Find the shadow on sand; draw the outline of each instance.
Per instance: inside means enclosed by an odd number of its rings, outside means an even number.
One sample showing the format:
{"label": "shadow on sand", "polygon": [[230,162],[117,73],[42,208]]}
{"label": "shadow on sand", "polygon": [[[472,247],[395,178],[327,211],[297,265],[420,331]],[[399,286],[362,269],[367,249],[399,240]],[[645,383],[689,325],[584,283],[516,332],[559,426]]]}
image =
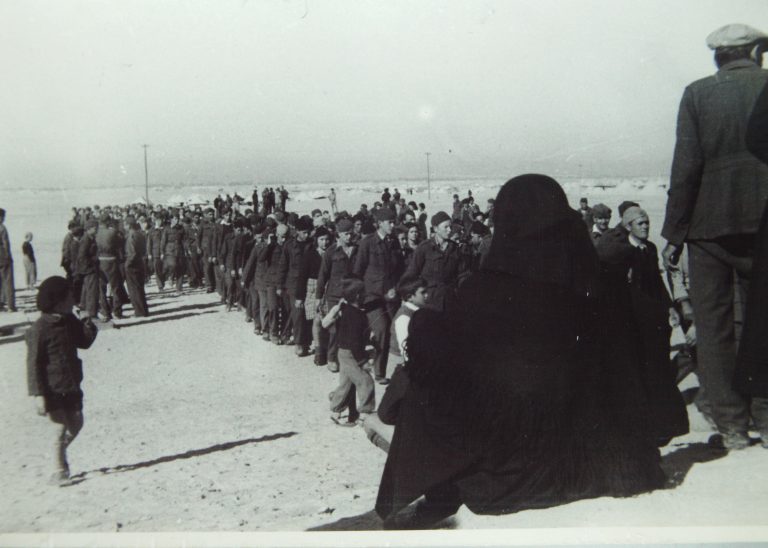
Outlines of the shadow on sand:
{"label": "shadow on sand", "polygon": [[725,457],[728,453],[725,449],[721,449],[711,446],[706,443],[692,443],[690,444],[683,444],[677,449],[662,457],[661,466],[667,476],[667,489],[673,489],[681,485],[694,464],[708,462]]}
{"label": "shadow on sand", "polygon": [[159,315],[168,314],[190,310],[199,310],[206,309],[214,307],[223,307],[222,303],[216,302],[211,303],[193,304],[179,306],[161,310],[151,309],[150,311],[153,316]]}
{"label": "shadow on sand", "polygon": [[280,439],[293,437],[299,433],[291,431],[282,433],[267,435],[256,438],[252,438],[230,442],[223,443],[200,449],[195,449],[187,451],[183,453],[165,456],[137,463],[116,465],[112,467],[105,467],[95,470],[82,472],[71,477],[71,483],[74,484],[82,482],[89,476],[94,474],[105,475],[135,470],[184,459],[188,459],[206,455],[217,452],[229,450],[237,447],[254,443],[268,442]]}
{"label": "shadow on sand", "polygon": [[168,316],[156,317],[152,316],[141,321],[137,321],[123,324],[114,324],[113,328],[118,330],[136,326],[141,326],[156,323],[177,320],[207,314],[215,313],[215,311],[210,310],[197,313],[193,312],[189,312],[185,313]]}

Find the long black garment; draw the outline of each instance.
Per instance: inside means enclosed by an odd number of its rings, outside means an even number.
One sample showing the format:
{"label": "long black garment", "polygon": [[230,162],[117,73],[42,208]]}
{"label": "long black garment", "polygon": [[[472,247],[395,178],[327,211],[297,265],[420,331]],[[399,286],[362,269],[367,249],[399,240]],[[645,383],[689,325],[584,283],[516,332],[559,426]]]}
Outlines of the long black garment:
{"label": "long black garment", "polygon": [[475,513],[496,514],[560,504],[577,499],[607,495],[627,496],[659,487],[665,480],[644,404],[642,383],[633,361],[606,362],[605,340],[599,327],[607,320],[601,317],[597,299],[598,261],[586,228],[555,181],[542,175],[526,175],[508,181],[497,196],[494,217],[496,230],[484,269],[470,276],[458,291],[456,309],[446,311],[444,326],[429,341],[443,370],[430,381],[411,382],[399,406],[395,428],[376,503],[377,513],[385,519],[422,495],[457,490],[459,499]]}

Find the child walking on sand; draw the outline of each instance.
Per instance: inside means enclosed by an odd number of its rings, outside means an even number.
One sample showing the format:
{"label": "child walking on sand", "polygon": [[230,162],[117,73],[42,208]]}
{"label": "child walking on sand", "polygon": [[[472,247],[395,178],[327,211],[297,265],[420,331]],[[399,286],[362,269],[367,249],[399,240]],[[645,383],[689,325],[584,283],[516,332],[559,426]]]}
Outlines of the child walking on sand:
{"label": "child walking on sand", "polygon": [[28,394],[34,398],[39,416],[47,415],[55,426],[51,426],[51,435],[54,439],[55,461],[56,468],[50,482],[64,486],[69,478],[69,468],[66,455],[67,448],[83,427],[82,403],[83,395],[80,386],[83,376],[82,362],[78,357],[77,348],[89,348],[97,336],[97,328],[89,318],[80,321],[72,312],[75,301],[69,282],[65,278],[54,276],[43,281],[37,293],[37,306],[42,315],[27,332],[27,362]]}
{"label": "child walking on sand", "polygon": [[34,235],[30,232],[25,233],[25,240],[22,245],[23,262],[25,269],[25,275],[27,289],[34,289],[37,283],[37,271],[34,250],[31,243]]}
{"label": "child walking on sand", "polygon": [[[362,368],[367,362],[368,356],[365,350],[368,324],[366,314],[362,307],[362,298],[364,291],[364,282],[356,278],[347,278],[342,281],[342,298],[328,313],[322,321],[323,328],[327,329],[336,322],[337,333],[339,369],[339,386],[329,394],[331,411],[337,415],[331,417],[334,422],[341,426],[355,426],[361,414],[372,414],[375,410],[375,395],[373,378]],[[340,421],[341,412],[348,408],[347,422]],[[359,409],[355,404],[359,401]]]}

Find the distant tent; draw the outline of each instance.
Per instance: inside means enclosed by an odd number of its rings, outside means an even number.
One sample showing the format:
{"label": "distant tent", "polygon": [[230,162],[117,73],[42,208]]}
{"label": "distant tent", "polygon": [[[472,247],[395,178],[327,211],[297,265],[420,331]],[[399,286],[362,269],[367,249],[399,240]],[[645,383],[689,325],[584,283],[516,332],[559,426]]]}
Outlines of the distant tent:
{"label": "distant tent", "polygon": [[202,205],[207,205],[210,201],[203,198],[198,194],[191,195],[186,201],[187,205],[193,206]]}
{"label": "distant tent", "polygon": [[174,195],[168,199],[166,203],[170,206],[177,206],[181,205],[185,203],[185,200],[182,196],[178,195]]}

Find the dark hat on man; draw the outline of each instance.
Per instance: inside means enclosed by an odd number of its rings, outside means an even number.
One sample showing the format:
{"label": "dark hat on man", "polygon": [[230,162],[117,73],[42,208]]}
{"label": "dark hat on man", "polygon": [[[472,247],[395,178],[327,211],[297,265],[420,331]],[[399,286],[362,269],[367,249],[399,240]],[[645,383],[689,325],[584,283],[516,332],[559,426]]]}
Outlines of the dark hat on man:
{"label": "dark hat on man", "polygon": [[442,222],[451,221],[451,217],[447,213],[443,211],[439,211],[433,215],[431,219],[431,226],[435,227],[439,226]]}
{"label": "dark hat on man", "polygon": [[489,229],[486,225],[479,221],[474,221],[471,226],[470,230],[470,234],[477,234],[481,236],[485,236],[489,233]]}
{"label": "dark hat on man", "polygon": [[311,231],[313,226],[313,222],[311,218],[305,215],[299,218],[295,223],[295,227],[297,231]]}
{"label": "dark hat on man", "polygon": [[713,50],[721,48],[732,47],[745,46],[762,42],[768,43],[768,35],[754,28],[744,24],[729,24],[719,28],[708,35],[706,41],[708,47]]}
{"label": "dark hat on man", "polygon": [[353,230],[354,226],[353,222],[348,219],[344,218],[336,222],[336,233],[344,233],[349,232]]}
{"label": "dark hat on man", "polygon": [[280,224],[284,223],[286,221],[286,217],[284,213],[280,211],[277,212],[273,214],[276,221]]}
{"label": "dark hat on man", "polygon": [[322,215],[322,211],[321,210],[316,208],[311,211],[311,216],[314,217],[317,215]]}
{"label": "dark hat on man", "polygon": [[612,210],[606,205],[601,203],[598,203],[592,207],[592,213],[594,218],[610,218],[612,214]]}
{"label": "dark hat on man", "polygon": [[323,236],[330,236],[330,233],[328,229],[324,227],[320,227],[315,231],[314,236],[315,238],[319,238]]}
{"label": "dark hat on man", "polygon": [[390,208],[381,208],[376,210],[374,214],[375,220],[379,222],[386,221],[394,221],[396,217],[394,212]]}
{"label": "dark hat on man", "polygon": [[42,312],[46,313],[51,312],[55,306],[66,298],[71,289],[70,283],[64,278],[60,276],[51,276],[42,282],[38,289],[36,300],[37,308]]}

